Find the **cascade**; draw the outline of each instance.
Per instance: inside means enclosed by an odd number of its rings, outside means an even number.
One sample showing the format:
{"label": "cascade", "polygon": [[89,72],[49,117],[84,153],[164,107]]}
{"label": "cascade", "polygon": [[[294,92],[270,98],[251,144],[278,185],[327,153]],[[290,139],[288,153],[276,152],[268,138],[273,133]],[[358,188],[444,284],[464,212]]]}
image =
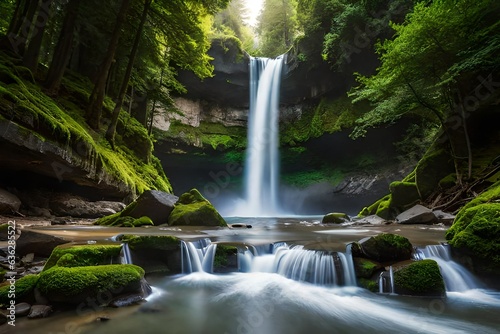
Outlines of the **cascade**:
{"label": "cascade", "polygon": [[121,246],[120,256],[120,260],[121,264],[133,264],[132,258],[130,250],[128,243],[123,243]]}
{"label": "cascade", "polygon": [[245,191],[245,204],[235,213],[240,216],[271,216],[279,214],[278,192],[279,182],[279,158],[278,147],[279,143],[278,132],[279,106],[279,98],[281,78],[281,72],[283,61],[283,55],[275,59],[261,58],[250,58],[250,107],[248,125],[248,145],[246,150],[244,187]]}
{"label": "cascade", "polygon": [[181,241],[181,251],[182,273],[205,272],[212,273],[213,269],[213,262],[215,254],[217,244],[212,244],[209,238],[206,238],[191,242],[187,241]]}
{"label": "cascade", "polygon": [[481,284],[476,279],[468,270],[453,260],[450,252],[449,245],[445,244],[443,245],[429,245],[424,248],[418,248],[415,257],[420,260],[423,259],[433,259],[438,263],[441,273],[442,274],[447,292],[461,292],[473,289],[481,288]]}

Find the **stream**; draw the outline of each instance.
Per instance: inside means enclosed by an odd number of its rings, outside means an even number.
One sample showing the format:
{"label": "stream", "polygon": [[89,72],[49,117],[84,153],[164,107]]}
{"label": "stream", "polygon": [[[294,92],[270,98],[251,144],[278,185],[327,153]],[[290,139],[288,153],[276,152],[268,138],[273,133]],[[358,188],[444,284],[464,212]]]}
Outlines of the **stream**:
{"label": "stream", "polygon": [[[445,298],[408,297],[387,293],[373,293],[348,283],[348,278],[341,284],[323,284],[326,280],[310,282],[300,279],[301,275],[288,275],[285,270],[262,269],[263,259],[273,254],[253,254],[253,262],[244,271],[225,274],[212,274],[202,271],[176,275],[150,275],[146,277],[153,288],[153,294],[141,305],[117,309],[86,306],[73,311],[57,312],[48,318],[39,320],[17,319],[16,330],[21,333],[255,333],[351,333],[355,332],[390,333],[500,333],[500,293],[478,285],[449,289]],[[438,245],[444,241],[445,227],[426,225],[333,226],[320,224],[319,217],[263,218],[227,218],[228,224],[239,224],[242,228],[156,227],[135,229],[91,226],[61,226],[36,228],[40,232],[63,236],[71,240],[96,242],[113,239],[117,235],[127,233],[155,235],[175,235],[187,242],[207,238],[213,242],[242,242],[249,245],[279,244],[280,262],[286,261],[283,252],[299,254],[305,249],[345,252],[347,243],[380,233],[396,233],[406,237],[421,250],[417,257],[439,258],[440,246],[424,247],[428,245]],[[287,246],[292,244],[300,245],[300,249]],[[442,261],[451,264],[444,254]]]}

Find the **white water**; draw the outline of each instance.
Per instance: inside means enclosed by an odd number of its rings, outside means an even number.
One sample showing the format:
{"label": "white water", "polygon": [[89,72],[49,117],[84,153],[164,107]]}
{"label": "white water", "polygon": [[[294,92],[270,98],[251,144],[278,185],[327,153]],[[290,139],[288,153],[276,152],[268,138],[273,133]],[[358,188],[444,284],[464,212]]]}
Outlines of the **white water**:
{"label": "white water", "polygon": [[452,260],[449,247],[448,245],[429,245],[424,248],[417,250],[417,259],[430,259],[435,260],[438,264],[445,283],[446,291],[449,292],[464,292],[473,289],[477,289],[482,287],[480,283],[476,279],[467,269],[456,262]]}
{"label": "white water", "polygon": [[202,272],[213,273],[213,262],[216,250],[217,244],[212,244],[210,239],[206,238],[191,242],[185,241],[181,241],[181,251],[182,271],[183,273]]}
{"label": "white water", "polygon": [[120,260],[121,264],[133,264],[132,258],[130,250],[128,243],[124,243],[121,245]]}
{"label": "white water", "polygon": [[283,57],[281,56],[275,59],[261,58],[250,58],[250,108],[248,126],[248,144],[246,152],[244,190],[245,188],[245,200],[239,204],[234,213],[235,216],[250,217],[279,216],[280,212],[278,200],[279,174],[279,154],[278,150],[279,142],[278,132],[279,106],[279,98]]}

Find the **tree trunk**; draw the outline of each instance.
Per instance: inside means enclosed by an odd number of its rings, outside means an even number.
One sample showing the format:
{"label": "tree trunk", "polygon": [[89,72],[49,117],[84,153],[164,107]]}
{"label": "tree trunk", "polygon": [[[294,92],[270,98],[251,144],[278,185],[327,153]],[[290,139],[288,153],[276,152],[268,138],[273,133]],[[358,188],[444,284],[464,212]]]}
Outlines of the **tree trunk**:
{"label": "tree trunk", "polygon": [[106,133],[106,138],[114,148],[114,138],[116,130],[119,114],[122,108],[125,95],[127,90],[131,75],[135,58],[137,54],[142,33],[144,25],[146,21],[148,13],[152,0],[145,0],[145,2],[139,25],[137,29],[129,60],[119,93],[112,116],[111,122]]}
{"label": "tree trunk", "polygon": [[10,23],[6,34],[7,36],[13,33],[16,34],[17,32],[20,28],[22,23],[22,19],[26,14],[27,10],[29,6],[28,5],[27,0],[17,0],[15,10]]}
{"label": "tree trunk", "polygon": [[31,0],[33,1],[26,1],[19,5],[22,6],[18,17],[14,17],[13,20],[16,22],[11,22],[11,28],[12,30],[7,33],[6,38],[7,47],[15,53],[21,56],[24,54],[27,42],[31,31],[33,27],[33,19],[37,10],[39,1]]}
{"label": "tree trunk", "polygon": [[100,67],[99,73],[97,75],[91,95],[89,98],[89,104],[86,111],[86,120],[90,127],[96,130],[98,130],[100,126],[100,122],[102,111],[102,106],[104,99],[106,83],[111,65],[118,45],[121,29],[126,19],[126,15],[130,4],[130,0],[123,0],[121,4],[107,52],[103,61]]}
{"label": "tree trunk", "polygon": [[46,80],[46,87],[50,94],[56,95],[58,93],[61,81],[63,77],[70,58],[73,43],[76,20],[80,3],[81,0],[71,0],[67,6],[67,10],[61,31],[48,72]]}
{"label": "tree trunk", "polygon": [[41,0],[38,8],[37,13],[35,20],[33,24],[32,35],[25,53],[23,59],[23,65],[30,69],[34,74],[37,70],[40,51],[44,34],[50,14],[50,8],[53,0]]}

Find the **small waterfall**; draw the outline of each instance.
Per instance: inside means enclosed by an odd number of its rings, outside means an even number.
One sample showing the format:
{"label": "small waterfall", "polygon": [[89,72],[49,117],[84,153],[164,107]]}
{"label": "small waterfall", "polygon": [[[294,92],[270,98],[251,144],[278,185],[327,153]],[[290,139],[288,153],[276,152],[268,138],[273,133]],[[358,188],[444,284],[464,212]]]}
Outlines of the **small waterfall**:
{"label": "small waterfall", "polygon": [[482,287],[480,283],[476,279],[468,270],[453,260],[450,252],[449,245],[445,244],[446,245],[429,245],[424,248],[418,248],[415,255],[416,259],[430,259],[435,260],[438,264],[445,283],[446,291],[449,292],[461,292]]}
{"label": "small waterfall", "polygon": [[394,279],[394,275],[393,268],[394,267],[390,266],[388,271],[384,271],[380,273],[378,281],[379,289],[379,293],[384,293],[395,294]]}
{"label": "small waterfall", "polygon": [[394,280],[394,276],[393,267],[391,264],[389,272],[390,282],[390,293],[395,293]]}
{"label": "small waterfall", "polygon": [[243,216],[271,216],[279,213],[278,197],[279,177],[278,130],[279,108],[279,97],[283,56],[274,59],[262,58],[250,58],[250,106],[248,126],[248,146],[246,151],[245,174],[244,186],[246,202],[236,215]]}
{"label": "small waterfall", "polygon": [[[258,255],[253,257],[250,264],[250,271],[255,272],[261,272],[276,273],[293,280],[307,282],[319,285],[343,285],[347,286],[356,285],[354,267],[351,255],[342,253],[310,250],[305,249],[300,245],[290,247],[285,243],[275,243],[272,248],[272,253]],[[243,261],[247,262],[251,252],[247,251],[239,254],[239,263]]]}
{"label": "small waterfall", "polygon": [[216,250],[217,244],[212,244],[209,238],[205,238],[195,241],[191,242],[187,241],[181,241],[181,251],[182,271],[183,273],[202,272],[213,273],[213,262]]}
{"label": "small waterfall", "polygon": [[124,243],[121,245],[120,258],[120,263],[123,264],[133,264],[132,258],[130,250],[128,243]]}

